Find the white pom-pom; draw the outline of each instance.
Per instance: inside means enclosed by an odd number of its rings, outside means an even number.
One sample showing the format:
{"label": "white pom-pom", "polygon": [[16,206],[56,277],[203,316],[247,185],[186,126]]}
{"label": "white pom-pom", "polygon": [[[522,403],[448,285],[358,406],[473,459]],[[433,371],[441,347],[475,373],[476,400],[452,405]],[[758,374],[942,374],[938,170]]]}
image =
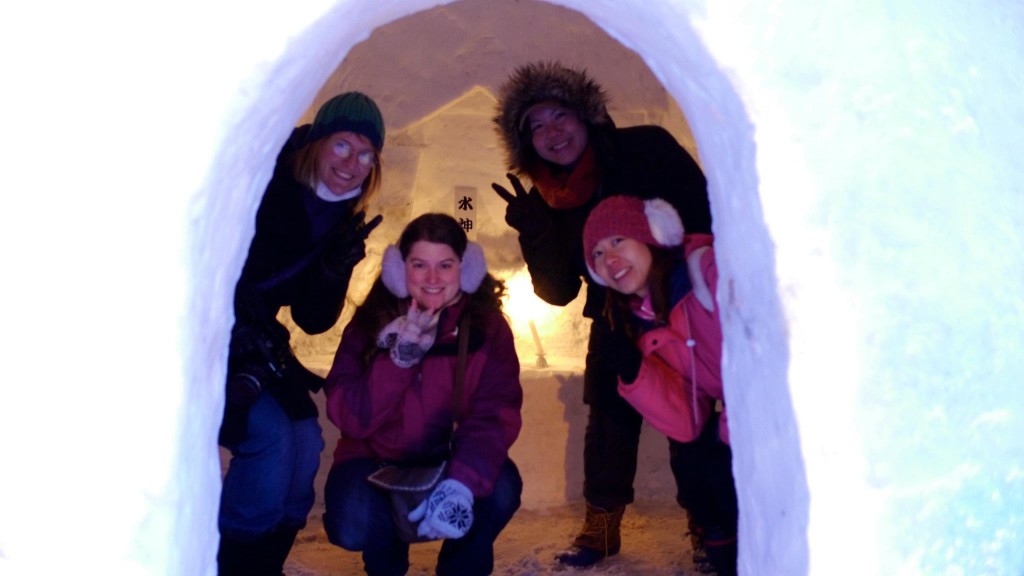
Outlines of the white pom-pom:
{"label": "white pom-pom", "polygon": [[684,231],[683,224],[676,210],[665,200],[657,198],[644,201],[644,210],[653,238],[662,246],[667,247],[682,245]]}

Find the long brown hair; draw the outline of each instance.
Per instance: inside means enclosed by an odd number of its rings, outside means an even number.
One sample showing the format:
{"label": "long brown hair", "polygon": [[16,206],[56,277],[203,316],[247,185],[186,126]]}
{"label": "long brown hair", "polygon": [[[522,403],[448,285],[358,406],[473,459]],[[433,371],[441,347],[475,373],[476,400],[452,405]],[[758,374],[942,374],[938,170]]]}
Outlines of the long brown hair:
{"label": "long brown hair", "polygon": [[[438,213],[426,213],[412,220],[401,233],[397,246],[404,262],[415,243],[421,241],[447,245],[462,259],[466,251],[468,239],[464,230],[452,216]],[[364,301],[356,310],[351,321],[364,333],[373,339],[381,329],[395,318],[401,315],[406,298],[400,298],[391,293],[379,275]],[[502,299],[507,291],[504,282],[487,273],[476,291],[471,294],[463,294],[468,300],[464,313],[469,315],[471,327],[483,329],[483,320],[490,312],[502,310]],[[369,346],[364,361],[368,364],[379,351],[376,346]]]}
{"label": "long brown hair", "polygon": [[[666,248],[648,245],[652,257],[651,266],[648,273],[647,283],[653,310],[657,322],[666,323],[672,307],[671,297],[670,271],[684,261],[682,249],[678,247]],[[632,323],[627,320],[633,316],[632,302],[636,296],[621,293],[607,287],[604,314],[614,329],[618,329],[621,322],[625,330],[632,337],[636,336],[632,327]]]}

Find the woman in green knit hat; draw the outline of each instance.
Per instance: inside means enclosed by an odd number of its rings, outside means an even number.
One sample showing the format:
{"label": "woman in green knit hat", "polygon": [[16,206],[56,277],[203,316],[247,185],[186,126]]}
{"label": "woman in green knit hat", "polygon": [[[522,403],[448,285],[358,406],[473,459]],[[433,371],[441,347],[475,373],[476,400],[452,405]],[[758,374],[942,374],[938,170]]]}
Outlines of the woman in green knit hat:
{"label": "woman in green knit hat", "polygon": [[288,329],[276,320],[279,309],[287,305],[298,328],[311,335],[325,332],[336,323],[341,313],[352,272],[365,255],[365,241],[382,217],[365,221],[365,208],[380,184],[384,123],[376,103],[361,92],[348,92],[331,98],[320,107],[313,122],[296,128],[282,149],[256,215],[255,232],[235,293],[235,319],[229,351],[225,413],[219,440],[233,455],[223,484],[219,520],[221,536],[218,558],[219,575],[279,576],[295,538],[314,503],[314,482],[324,444],[312,393],[319,391],[324,380],[305,369],[290,350]]}

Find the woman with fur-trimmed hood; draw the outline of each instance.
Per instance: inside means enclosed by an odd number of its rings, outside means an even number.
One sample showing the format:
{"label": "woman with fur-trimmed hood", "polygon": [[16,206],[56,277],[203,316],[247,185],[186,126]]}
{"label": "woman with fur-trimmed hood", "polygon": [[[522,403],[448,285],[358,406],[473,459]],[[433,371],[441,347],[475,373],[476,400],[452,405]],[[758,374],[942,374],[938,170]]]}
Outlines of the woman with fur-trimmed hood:
{"label": "woman with fur-trimmed hood", "polygon": [[[618,377],[611,361],[618,341],[603,313],[607,289],[589,281],[583,256],[582,230],[590,210],[603,198],[614,195],[664,198],[678,211],[688,232],[711,233],[711,221],[705,178],[696,162],[665,129],[651,125],[617,128],[606,110],[608,99],[601,87],[584,73],[553,62],[536,62],[519,67],[500,88],[494,121],[507,156],[512,192],[495,183],[492,188],[507,202],[506,222],[519,232],[519,242],[537,295],[552,305],[564,306],[576,298],[584,281],[588,280],[584,315],[592,320],[584,378],[584,401],[590,406],[584,444],[584,495],[587,503],[585,524],[570,548],[557,555],[558,562],[572,566],[590,566],[620,551],[619,525],[626,505],[632,502],[642,417],[617,394]],[[702,447],[670,441],[670,461],[677,483],[679,504],[686,508],[694,490],[693,462]],[[528,192],[519,179],[525,177],[533,183]],[[691,525],[691,533],[698,535],[701,527]],[[695,538],[695,553],[701,546]]]}

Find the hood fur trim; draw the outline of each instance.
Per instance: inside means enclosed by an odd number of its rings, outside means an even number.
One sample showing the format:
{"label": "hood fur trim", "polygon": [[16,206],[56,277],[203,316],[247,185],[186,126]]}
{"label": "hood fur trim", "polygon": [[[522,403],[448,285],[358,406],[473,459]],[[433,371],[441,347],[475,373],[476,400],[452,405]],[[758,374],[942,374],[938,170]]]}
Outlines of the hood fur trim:
{"label": "hood fur trim", "polygon": [[588,126],[614,125],[607,111],[608,98],[602,88],[583,71],[570,69],[557,62],[535,62],[517,68],[499,90],[497,112],[493,119],[498,134],[504,146],[508,168],[522,176],[537,158],[527,131],[520,129],[520,123],[525,112],[535,104],[549,100],[556,101],[575,111]]}

